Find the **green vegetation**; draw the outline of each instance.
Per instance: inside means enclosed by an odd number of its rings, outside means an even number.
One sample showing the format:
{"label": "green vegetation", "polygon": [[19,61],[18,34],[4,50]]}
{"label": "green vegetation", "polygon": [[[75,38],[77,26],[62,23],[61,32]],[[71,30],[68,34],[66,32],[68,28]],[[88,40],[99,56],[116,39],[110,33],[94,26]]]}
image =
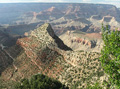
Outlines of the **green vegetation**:
{"label": "green vegetation", "polygon": [[[88,83],[87,87],[85,88],[84,89],[103,89],[97,81],[95,84],[91,85]],[[71,89],[82,89],[84,88],[76,88],[79,86],[80,82],[79,80],[77,83],[73,85]]]}
{"label": "green vegetation", "polygon": [[103,26],[102,27],[102,38],[104,42],[104,46],[101,52],[101,57],[100,57],[103,69],[104,69],[105,73],[107,73],[109,76],[110,84],[111,82],[112,86],[114,86],[117,88],[115,89],[120,89],[120,32],[116,30],[117,31],[111,31],[108,27],[107,25],[106,28]]}
{"label": "green vegetation", "polygon": [[0,77],[0,89],[14,89],[14,84],[15,86],[16,82],[11,80],[7,81],[5,81],[1,78],[3,77]]}
{"label": "green vegetation", "polygon": [[93,86],[89,85],[88,85],[86,89],[102,89],[102,87],[100,87],[99,83],[95,83]]}
{"label": "green vegetation", "polygon": [[70,89],[67,87],[64,86],[66,85],[61,85],[63,84],[58,81],[48,77],[42,74],[38,74],[33,76],[32,75],[31,79],[22,79],[21,82],[15,85],[15,89]]}

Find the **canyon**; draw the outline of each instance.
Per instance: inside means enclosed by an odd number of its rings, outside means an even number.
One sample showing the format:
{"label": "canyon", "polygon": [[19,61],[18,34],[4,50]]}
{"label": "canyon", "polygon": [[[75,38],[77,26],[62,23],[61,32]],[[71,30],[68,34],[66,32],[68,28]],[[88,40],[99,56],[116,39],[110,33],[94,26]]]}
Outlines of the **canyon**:
{"label": "canyon", "polygon": [[[8,49],[9,48],[2,48],[1,50],[7,57],[2,60],[3,62],[3,64],[10,61],[12,62],[6,67],[4,67],[4,69],[1,73],[2,79],[5,81],[19,81],[19,80],[24,78],[28,78],[33,75],[39,73],[45,74],[49,76],[50,77],[57,79],[67,86],[69,86],[71,89],[73,85],[78,83],[81,84],[76,86],[79,88],[83,88],[87,87],[87,83],[93,84],[97,81],[99,81],[101,83],[101,87],[103,82],[103,81],[107,81],[106,79],[108,78],[104,73],[102,68],[100,62],[99,58],[100,54],[96,52],[76,51],[72,51],[72,49],[68,47],[57,37],[52,29],[50,24],[45,24],[30,32],[32,33],[30,33],[28,36],[20,38],[16,41],[16,45],[13,46]],[[0,58],[1,60],[1,55]]]}
{"label": "canyon", "polygon": [[67,86],[71,89],[75,87],[79,89],[81,88],[83,89],[87,88],[88,84],[93,85],[97,82],[99,82],[100,86],[107,89],[107,85],[103,84],[108,81],[109,76],[105,74],[103,69],[101,65],[100,58],[99,60],[101,50],[104,44],[102,40],[101,31],[102,23],[106,25],[107,24],[110,29],[115,30],[115,29],[120,30],[120,9],[113,5],[105,4],[95,4],[73,3],[21,3],[11,4],[5,3],[7,4],[0,4],[0,14],[1,12],[0,19],[0,87],[9,89],[13,89],[15,83],[20,81],[21,79],[28,78],[35,74],[44,74],[50,77],[58,80]]}

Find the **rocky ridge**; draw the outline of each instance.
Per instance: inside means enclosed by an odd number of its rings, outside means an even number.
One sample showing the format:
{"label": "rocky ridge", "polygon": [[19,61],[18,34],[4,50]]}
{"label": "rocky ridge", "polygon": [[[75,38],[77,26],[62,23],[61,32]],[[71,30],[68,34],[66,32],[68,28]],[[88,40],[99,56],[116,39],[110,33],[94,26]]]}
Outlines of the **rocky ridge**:
{"label": "rocky ridge", "polygon": [[[1,74],[1,75],[5,82],[6,81],[20,81],[20,79],[24,78],[28,78],[34,74],[41,73],[42,73],[59,80],[63,83],[71,88],[74,85],[79,88],[83,88],[87,87],[87,84],[94,84],[95,82],[99,82],[103,87],[102,83],[105,81],[107,81],[107,77],[104,73],[100,63],[99,58],[100,54],[95,52],[76,51],[72,51],[70,48],[65,45],[61,41],[58,37],[55,38],[55,35],[50,25],[51,24],[45,24],[31,32],[27,37],[21,38],[17,40],[17,46],[13,46],[13,48],[16,47],[21,49],[20,53],[17,54],[17,56],[10,54],[11,51],[9,50],[9,56],[10,56],[14,59],[12,64],[5,69]],[[57,42],[61,42],[59,46]],[[57,38],[59,41],[56,41],[56,39]]]}

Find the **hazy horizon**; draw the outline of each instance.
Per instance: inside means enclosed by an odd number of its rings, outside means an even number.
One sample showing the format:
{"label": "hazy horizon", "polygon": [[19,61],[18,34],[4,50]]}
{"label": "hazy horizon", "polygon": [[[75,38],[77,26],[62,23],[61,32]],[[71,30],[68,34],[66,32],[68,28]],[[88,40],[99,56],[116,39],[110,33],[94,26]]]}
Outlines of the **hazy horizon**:
{"label": "hazy horizon", "polygon": [[119,8],[120,8],[120,0],[73,0],[75,1],[69,0],[50,0],[52,1],[48,0],[44,1],[45,0],[0,0],[0,3],[85,3],[98,4],[109,4],[114,5]]}

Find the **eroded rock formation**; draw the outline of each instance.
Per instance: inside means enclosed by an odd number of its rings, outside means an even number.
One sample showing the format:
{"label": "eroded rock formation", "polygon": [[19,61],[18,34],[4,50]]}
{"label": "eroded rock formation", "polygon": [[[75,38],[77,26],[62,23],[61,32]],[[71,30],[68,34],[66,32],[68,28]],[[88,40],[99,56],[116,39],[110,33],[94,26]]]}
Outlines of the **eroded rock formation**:
{"label": "eroded rock formation", "polygon": [[[8,55],[9,58],[11,58],[12,62],[9,67],[8,65],[1,74],[3,80],[6,81],[19,81],[24,78],[28,78],[34,74],[41,73],[48,75],[48,76],[59,80],[66,85],[70,87],[79,82],[80,85],[76,86],[79,88],[83,88],[86,87],[88,82],[91,84],[93,84],[97,81],[99,81],[101,85],[103,81],[107,79],[106,75],[104,73],[99,60],[99,53],[94,52],[76,51],[72,51],[69,47],[65,46],[63,42],[57,37],[55,35],[50,25],[51,24],[45,24],[31,32],[27,37],[19,38],[16,43],[16,45],[7,50],[7,53],[5,49],[2,50],[5,50],[1,52],[2,56],[4,54]],[[80,41],[82,42],[85,44],[87,44],[87,42],[85,41]],[[75,41],[77,41],[77,42],[81,40],[80,39]],[[13,55],[12,52],[15,52]],[[61,42],[60,43],[60,44],[57,43]],[[86,79],[86,81],[83,80]],[[101,79],[102,77],[102,81]]]}

